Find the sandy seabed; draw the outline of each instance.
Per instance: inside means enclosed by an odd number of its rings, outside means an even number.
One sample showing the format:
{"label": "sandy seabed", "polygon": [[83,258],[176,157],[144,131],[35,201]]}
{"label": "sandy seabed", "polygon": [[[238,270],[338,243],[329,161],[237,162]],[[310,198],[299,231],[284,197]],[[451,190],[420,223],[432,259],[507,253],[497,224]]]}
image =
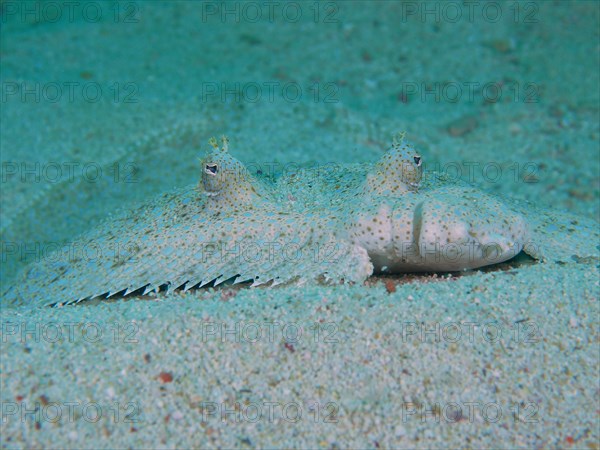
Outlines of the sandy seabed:
{"label": "sandy seabed", "polygon": [[[0,110],[2,289],[26,263],[98,223],[113,212],[198,179],[198,161],[210,136],[227,133],[234,154],[247,164],[302,165],[374,161],[389,144],[392,133],[402,129],[422,152],[427,165],[458,175],[484,189],[599,220],[598,5],[594,2],[518,2],[504,5],[497,22],[481,14],[455,21],[439,6],[440,21],[405,8],[398,2],[299,3],[300,19],[280,11],[253,23],[246,2],[232,15],[221,16],[222,2],[116,3],[90,2],[104,14],[96,23],[80,8],[55,23],[40,4],[3,1],[0,50],[3,99]],[[404,275],[371,279],[363,286],[288,286],[276,288],[222,288],[60,308],[2,307],[1,382],[2,448],[590,448],[599,448],[599,258],[566,259],[560,263],[520,262],[460,275]]]}

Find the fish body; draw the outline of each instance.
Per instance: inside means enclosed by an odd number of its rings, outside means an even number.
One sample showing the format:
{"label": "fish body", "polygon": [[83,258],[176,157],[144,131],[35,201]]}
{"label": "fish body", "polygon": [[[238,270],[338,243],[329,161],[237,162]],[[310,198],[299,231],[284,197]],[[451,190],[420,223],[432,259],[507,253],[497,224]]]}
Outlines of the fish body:
{"label": "fish body", "polygon": [[443,272],[473,269],[503,262],[523,251],[537,259],[549,261],[573,257],[597,257],[598,249],[582,244],[581,235],[599,241],[598,224],[591,220],[535,208],[528,204],[497,198],[466,184],[448,181],[440,174],[422,172],[422,156],[398,134],[389,150],[373,165],[348,164],[286,174],[276,179],[253,174],[229,153],[228,140],[224,137],[220,148],[215,139],[210,140],[211,148],[201,162],[200,183],[166,193],[135,209],[110,218],[51,255],[26,267],[3,295],[3,304],[63,305],[99,297],[105,298],[145,293],[162,289],[188,289],[224,283],[250,282],[254,285],[315,282],[332,283],[348,282],[359,283],[375,273]]}

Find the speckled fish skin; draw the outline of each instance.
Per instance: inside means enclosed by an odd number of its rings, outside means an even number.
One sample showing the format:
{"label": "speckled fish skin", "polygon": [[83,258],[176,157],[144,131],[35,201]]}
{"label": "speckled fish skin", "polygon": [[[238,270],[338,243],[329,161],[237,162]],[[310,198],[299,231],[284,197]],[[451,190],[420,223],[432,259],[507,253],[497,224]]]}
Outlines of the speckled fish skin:
{"label": "speckled fish skin", "polygon": [[55,254],[25,268],[3,297],[4,304],[62,305],[103,295],[114,296],[148,292],[161,287],[188,289],[212,283],[252,281],[253,285],[316,282],[362,282],[374,273],[456,271],[476,268],[505,261],[523,250],[538,259],[553,260],[573,257],[597,257],[598,249],[588,248],[576,237],[582,233],[598,239],[597,224],[589,219],[577,218],[577,225],[573,225],[573,216],[539,210],[513,201],[503,202],[472,187],[458,183],[450,183],[440,175],[422,172],[422,158],[400,133],[388,150],[375,165],[344,165],[288,174],[275,181],[250,174],[243,164],[228,153],[228,140],[223,136],[221,149],[214,138],[210,140],[211,149],[201,161],[201,184],[169,192],[130,212],[107,220]]}

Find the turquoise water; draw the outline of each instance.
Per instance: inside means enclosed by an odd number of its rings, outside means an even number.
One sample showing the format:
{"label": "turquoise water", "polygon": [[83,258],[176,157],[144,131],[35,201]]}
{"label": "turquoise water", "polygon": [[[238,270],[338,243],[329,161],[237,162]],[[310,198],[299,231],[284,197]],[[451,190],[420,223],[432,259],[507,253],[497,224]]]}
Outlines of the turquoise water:
{"label": "turquoise water", "polygon": [[[357,1],[317,2],[155,1],[29,2],[0,1],[0,74],[2,90],[0,102],[2,293],[28,263],[39,260],[111,216],[173,188],[199,183],[201,159],[211,136],[229,135],[232,153],[252,169],[283,171],[329,164],[374,162],[390,146],[392,135],[402,130],[423,156],[425,167],[462,179],[486,191],[598,220],[600,213],[599,91],[599,7],[596,1],[444,2]],[[347,447],[385,442],[388,447],[442,446],[444,436],[457,445],[470,445],[456,436],[473,434],[480,445],[487,443],[476,426],[447,437],[447,429],[432,427],[420,442],[408,438],[412,433],[381,431],[374,418],[378,437],[336,442],[284,439],[291,432],[277,427],[279,440],[196,440],[198,446],[241,446],[314,445]],[[597,432],[581,429],[554,433],[550,425],[586,403],[576,399],[554,404],[556,412],[535,432],[550,430],[549,440],[531,438],[524,429],[492,431],[504,448],[532,445],[565,447],[597,442]],[[562,326],[571,326],[577,311],[594,316],[591,300],[598,291],[593,279],[598,267],[575,265],[564,286],[581,280],[580,305],[567,314]],[[46,423],[40,431],[28,422],[21,427],[9,421],[2,448],[53,445],[43,439],[53,435]],[[37,382],[24,376],[21,385],[3,379],[3,406]],[[572,297],[558,278],[532,290],[542,297],[544,291],[560,305],[560,296]],[[599,364],[591,343],[588,369],[572,376],[590,380]],[[10,354],[10,363],[2,362],[5,374],[11,364],[34,367],[41,362]],[[144,445],[142,440],[119,433],[116,445]],[[157,445],[187,446],[192,442],[170,436]],[[527,272],[518,287],[521,296],[535,277]],[[161,354],[148,331],[145,350]],[[265,379],[278,371],[264,360],[256,362],[266,368]],[[396,294],[418,298],[413,284]],[[82,433],[68,441],[68,446],[83,447]],[[67,426],[53,428],[67,437],[75,430]],[[583,419],[589,429],[598,424],[596,416]],[[62,386],[61,399],[70,399],[68,386]],[[434,386],[444,386],[443,377],[432,377]],[[373,386],[387,383],[384,376],[373,379]],[[354,294],[343,292],[338,298],[350,301]],[[103,393],[91,388],[87,395],[103,397]],[[211,388],[204,387],[201,395],[210,399]],[[108,444],[93,431],[99,447]],[[174,419],[174,430],[187,428]],[[114,314],[103,305],[101,316]],[[309,303],[322,295],[312,292]],[[534,309],[540,305],[520,299]],[[51,367],[55,376],[64,369]]]}
{"label": "turquoise water", "polygon": [[[201,2],[106,3],[72,6],[41,2],[23,3],[3,2],[2,81],[3,234],[6,241],[17,242],[23,253],[10,266],[29,258],[26,244],[61,241],[79,233],[122,205],[197,180],[197,157],[203,154],[209,136],[227,132],[243,161],[298,164],[371,161],[389,144],[391,133],[404,129],[426,156],[425,163],[494,191],[506,192],[598,218],[597,91],[597,10],[594,2],[548,4],[541,2],[490,3],[466,8],[459,3],[389,2],[363,4],[359,2],[274,4]],[[31,253],[44,252],[43,244]]]}

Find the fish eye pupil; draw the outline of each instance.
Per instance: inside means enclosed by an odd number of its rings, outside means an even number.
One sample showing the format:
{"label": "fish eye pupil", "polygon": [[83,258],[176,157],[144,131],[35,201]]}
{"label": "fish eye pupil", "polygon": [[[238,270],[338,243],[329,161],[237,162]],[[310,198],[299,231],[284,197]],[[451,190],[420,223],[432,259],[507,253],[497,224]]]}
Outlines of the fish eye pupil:
{"label": "fish eye pupil", "polygon": [[419,166],[421,162],[421,157],[419,156],[414,156],[413,158],[416,165]]}
{"label": "fish eye pupil", "polygon": [[217,173],[218,169],[216,164],[206,164],[206,165],[205,169],[207,173],[214,175]]}

